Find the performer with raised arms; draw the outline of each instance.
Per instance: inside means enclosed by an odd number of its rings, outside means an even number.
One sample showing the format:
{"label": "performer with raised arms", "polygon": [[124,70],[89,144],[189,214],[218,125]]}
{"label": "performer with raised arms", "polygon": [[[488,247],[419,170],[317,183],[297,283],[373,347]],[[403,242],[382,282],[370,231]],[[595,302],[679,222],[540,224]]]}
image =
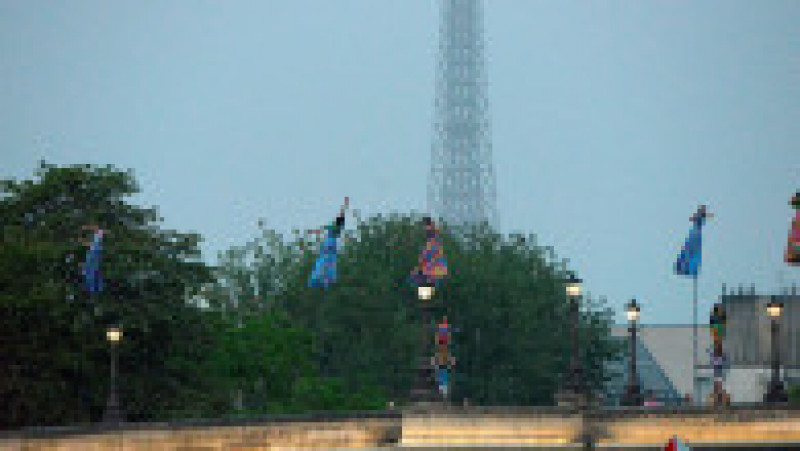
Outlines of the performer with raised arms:
{"label": "performer with raised arms", "polygon": [[[308,282],[308,287],[320,287],[326,289],[337,280],[337,249],[338,239],[341,234],[345,224],[345,212],[349,205],[349,197],[345,197],[344,203],[337,218],[329,225],[324,228],[326,235],[320,253]],[[321,233],[323,230],[312,230],[311,233]]]}

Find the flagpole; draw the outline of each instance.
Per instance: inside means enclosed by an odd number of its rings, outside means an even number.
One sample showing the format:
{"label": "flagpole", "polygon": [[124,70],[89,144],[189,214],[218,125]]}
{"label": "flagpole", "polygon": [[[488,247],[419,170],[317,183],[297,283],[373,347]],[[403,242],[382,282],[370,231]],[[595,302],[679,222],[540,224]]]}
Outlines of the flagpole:
{"label": "flagpole", "polygon": [[695,402],[695,405],[700,405],[700,401],[698,391],[697,362],[698,364],[697,345],[698,345],[697,338],[698,327],[697,318],[697,273],[693,278],[693,390]]}
{"label": "flagpole", "polygon": [[706,210],[705,205],[701,205],[698,210],[690,219],[694,225],[680,253],[675,267],[676,271],[679,275],[691,275],[693,279],[693,343],[692,388],[695,406],[701,404],[698,388],[698,331],[697,306],[698,302],[697,288],[701,257],[701,229],[705,218],[711,216]]}

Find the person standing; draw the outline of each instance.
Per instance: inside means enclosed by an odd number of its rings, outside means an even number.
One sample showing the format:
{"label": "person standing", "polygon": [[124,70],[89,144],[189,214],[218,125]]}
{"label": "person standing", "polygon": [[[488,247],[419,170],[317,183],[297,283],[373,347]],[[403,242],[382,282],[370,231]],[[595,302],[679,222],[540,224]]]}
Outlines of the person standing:
{"label": "person standing", "polygon": [[455,357],[449,355],[449,347],[452,337],[452,327],[447,321],[447,316],[444,316],[441,322],[436,326],[436,339],[437,351],[436,355],[433,359],[433,363],[436,371],[436,379],[439,390],[443,397],[447,398],[449,391],[449,378],[451,369],[456,363]]}

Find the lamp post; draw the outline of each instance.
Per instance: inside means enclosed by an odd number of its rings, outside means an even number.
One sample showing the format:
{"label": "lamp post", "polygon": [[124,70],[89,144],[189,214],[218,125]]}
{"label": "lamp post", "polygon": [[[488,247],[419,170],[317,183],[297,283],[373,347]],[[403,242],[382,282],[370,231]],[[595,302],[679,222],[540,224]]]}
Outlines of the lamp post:
{"label": "lamp post", "polygon": [[579,354],[578,327],[579,299],[582,293],[582,280],[578,278],[571,272],[566,282],[566,292],[570,302],[571,344],[572,352],[570,362],[570,388],[576,395],[580,390],[580,377]]}
{"label": "lamp post", "polygon": [[578,361],[579,357],[579,346],[577,332],[578,325],[579,299],[582,293],[582,280],[578,278],[571,271],[565,281],[566,292],[569,302],[570,340],[570,362],[565,386],[563,386],[556,400],[559,405],[577,405],[578,397],[580,390],[580,370]]}
{"label": "lamp post", "polygon": [[118,355],[118,345],[122,338],[123,334],[122,328],[117,326],[111,326],[106,331],[106,337],[110,345],[111,355],[110,378],[110,388],[106,408],[104,415],[104,422],[108,423],[117,424],[122,422],[123,418],[117,391],[117,377]]}
{"label": "lamp post", "polygon": [[417,377],[415,385],[411,391],[411,400],[418,402],[432,401],[433,396],[432,367],[428,353],[428,334],[431,320],[430,301],[435,291],[433,286],[427,284],[418,286],[417,293],[422,314],[422,325],[420,341],[421,343],[421,353],[417,369]]}
{"label": "lamp post", "polygon": [[771,319],[771,337],[772,359],[772,377],[766,394],[764,400],[768,403],[784,403],[788,401],[787,395],[780,377],[780,352],[779,348],[778,321],[783,309],[783,303],[772,301],[767,304],[767,311]]}
{"label": "lamp post", "polygon": [[637,357],[636,351],[637,325],[640,314],[640,309],[634,297],[627,306],[626,310],[627,318],[629,322],[630,346],[630,359],[629,378],[625,396],[624,405],[635,406],[641,405],[641,396],[640,387],[638,382],[636,361]]}

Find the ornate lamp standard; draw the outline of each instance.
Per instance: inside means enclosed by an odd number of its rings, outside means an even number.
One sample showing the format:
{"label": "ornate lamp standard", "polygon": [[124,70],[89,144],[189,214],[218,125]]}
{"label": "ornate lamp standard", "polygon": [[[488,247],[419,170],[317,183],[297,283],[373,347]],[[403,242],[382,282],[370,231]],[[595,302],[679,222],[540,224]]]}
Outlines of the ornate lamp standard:
{"label": "ornate lamp standard", "polygon": [[431,319],[431,310],[430,301],[435,291],[433,285],[420,285],[417,289],[417,295],[420,302],[420,306],[422,314],[421,345],[421,354],[418,365],[417,379],[415,385],[412,389],[410,394],[413,401],[419,402],[432,401],[434,396],[432,378],[432,367],[428,353],[428,335]]}
{"label": "ornate lamp standard", "polygon": [[771,337],[772,359],[772,377],[766,394],[763,400],[768,403],[786,403],[788,399],[783,383],[780,379],[780,357],[778,327],[779,329],[778,320],[782,313],[783,305],[781,302],[772,301],[767,304],[767,311],[771,319]]}
{"label": "ornate lamp standard", "polygon": [[117,424],[122,422],[123,418],[117,391],[117,377],[118,355],[118,345],[122,338],[123,334],[122,328],[118,326],[111,326],[106,331],[106,337],[110,345],[111,355],[110,378],[110,390],[105,411],[103,420],[107,423]]}
{"label": "ornate lamp standard", "polygon": [[636,406],[641,406],[641,392],[638,380],[636,361],[637,356],[636,351],[637,325],[640,314],[640,309],[634,297],[627,306],[626,312],[629,323],[630,343],[630,359],[629,378],[623,405]]}
{"label": "ornate lamp standard", "polygon": [[561,405],[566,404],[570,404],[575,405],[578,400],[578,396],[580,392],[580,369],[578,360],[579,356],[579,346],[577,332],[578,327],[579,299],[582,293],[582,280],[578,278],[571,271],[565,281],[566,292],[569,302],[570,340],[571,350],[569,370],[566,383],[557,397],[557,403]]}
{"label": "ornate lamp standard", "polygon": [[571,272],[566,282],[566,291],[570,304],[570,316],[571,330],[570,328],[571,339],[570,337],[572,352],[570,362],[570,387],[572,392],[576,394],[580,392],[581,377],[580,373],[579,356],[578,326],[579,306],[579,299],[582,294],[582,280],[578,278]]}

